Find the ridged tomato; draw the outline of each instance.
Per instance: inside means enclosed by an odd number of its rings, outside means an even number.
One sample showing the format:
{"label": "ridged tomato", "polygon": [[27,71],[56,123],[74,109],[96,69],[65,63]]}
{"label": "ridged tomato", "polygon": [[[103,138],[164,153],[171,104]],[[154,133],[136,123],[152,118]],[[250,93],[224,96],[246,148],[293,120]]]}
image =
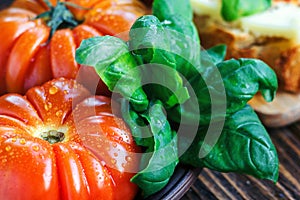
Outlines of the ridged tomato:
{"label": "ridged tomato", "polygon": [[[128,31],[136,19],[145,13],[145,6],[136,0],[67,0],[56,4],[56,0],[15,0],[11,6],[5,9],[0,12],[0,25],[1,29],[0,40],[0,94],[11,92],[25,93],[30,87],[39,85],[53,78],[63,77],[70,78],[76,78],[79,67],[75,60],[75,50],[79,45],[82,40],[90,37],[102,35],[118,35],[126,41],[128,34],[120,34]],[[88,75],[95,76],[95,71],[90,67],[90,71],[84,79],[83,83],[87,85],[96,84]],[[105,85],[101,82],[99,82],[100,94],[109,94]]]}
{"label": "ridged tomato", "polygon": [[0,199],[20,199],[24,200],[45,199],[95,200],[100,199],[133,199],[138,189],[130,180],[138,168],[139,162],[138,156],[139,148],[135,145],[130,132],[118,114],[112,112],[111,100],[107,97],[101,96],[91,96],[90,92],[75,81],[59,78],[28,90],[25,96],[17,94],[6,94],[0,98]]}

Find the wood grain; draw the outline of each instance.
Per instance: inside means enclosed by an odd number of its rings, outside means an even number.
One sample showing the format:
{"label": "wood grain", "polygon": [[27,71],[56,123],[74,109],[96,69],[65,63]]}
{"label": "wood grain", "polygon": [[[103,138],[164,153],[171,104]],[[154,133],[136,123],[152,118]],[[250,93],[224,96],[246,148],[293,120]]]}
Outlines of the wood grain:
{"label": "wood grain", "polygon": [[204,169],[199,175],[197,180],[183,197],[181,200],[195,200],[199,199],[210,200],[219,199],[224,200],[231,199],[244,200],[242,199],[257,200],[296,200],[300,199],[300,120],[288,126],[279,128],[269,128],[268,131],[277,150],[280,163],[280,172],[278,181],[275,185],[272,181],[264,180],[260,180],[250,176],[233,173],[222,173]]}

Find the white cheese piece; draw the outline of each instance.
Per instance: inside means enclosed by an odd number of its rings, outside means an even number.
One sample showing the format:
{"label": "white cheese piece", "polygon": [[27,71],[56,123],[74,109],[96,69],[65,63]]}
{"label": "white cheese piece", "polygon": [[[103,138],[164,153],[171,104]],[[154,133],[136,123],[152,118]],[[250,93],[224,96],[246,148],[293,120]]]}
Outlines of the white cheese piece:
{"label": "white cheese piece", "polygon": [[291,40],[296,43],[300,43],[300,8],[294,4],[279,3],[275,5],[275,6],[264,12],[253,15],[252,16],[244,17],[240,19],[242,28],[247,31],[251,31],[253,33],[257,35],[268,36],[274,37],[274,36],[286,38]]}
{"label": "white cheese piece", "polygon": [[194,12],[198,15],[208,15],[212,18],[216,20],[222,20],[222,18],[220,14],[221,6],[221,0],[191,0],[191,4]]}

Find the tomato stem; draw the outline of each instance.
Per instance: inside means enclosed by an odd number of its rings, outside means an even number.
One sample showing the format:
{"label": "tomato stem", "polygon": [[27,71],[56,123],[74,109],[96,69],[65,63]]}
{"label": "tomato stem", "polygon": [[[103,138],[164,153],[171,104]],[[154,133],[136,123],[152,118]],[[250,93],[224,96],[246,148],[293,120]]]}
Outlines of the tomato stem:
{"label": "tomato stem", "polygon": [[[37,19],[41,18],[45,20],[47,25],[51,28],[49,39],[49,41],[57,29],[69,27],[70,28],[76,27],[80,22],[76,20],[74,16],[67,7],[66,4],[68,5],[66,2],[61,2],[58,0],[56,6],[53,6],[49,0],[44,0],[45,4],[46,3],[49,8],[49,10],[36,16],[35,19]],[[74,5],[70,5],[71,6],[75,7]]]}
{"label": "tomato stem", "polygon": [[64,140],[65,136],[66,135],[62,132],[60,132],[56,130],[50,130],[46,132],[43,132],[41,135],[42,138],[52,144],[60,142]]}

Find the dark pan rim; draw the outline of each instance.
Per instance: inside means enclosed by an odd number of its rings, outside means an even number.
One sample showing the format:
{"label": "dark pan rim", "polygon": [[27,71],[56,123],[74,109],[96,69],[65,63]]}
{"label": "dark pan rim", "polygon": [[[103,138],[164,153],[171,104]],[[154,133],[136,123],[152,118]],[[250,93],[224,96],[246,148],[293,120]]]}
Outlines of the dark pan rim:
{"label": "dark pan rim", "polygon": [[[185,193],[189,190],[191,186],[196,180],[202,169],[203,168],[194,168],[190,166],[179,165],[175,170],[175,171],[167,185],[161,190],[154,194],[144,199],[145,200],[161,200],[159,199],[166,200],[177,200],[184,196]],[[143,199],[141,195],[139,195],[135,198],[136,200]]]}

